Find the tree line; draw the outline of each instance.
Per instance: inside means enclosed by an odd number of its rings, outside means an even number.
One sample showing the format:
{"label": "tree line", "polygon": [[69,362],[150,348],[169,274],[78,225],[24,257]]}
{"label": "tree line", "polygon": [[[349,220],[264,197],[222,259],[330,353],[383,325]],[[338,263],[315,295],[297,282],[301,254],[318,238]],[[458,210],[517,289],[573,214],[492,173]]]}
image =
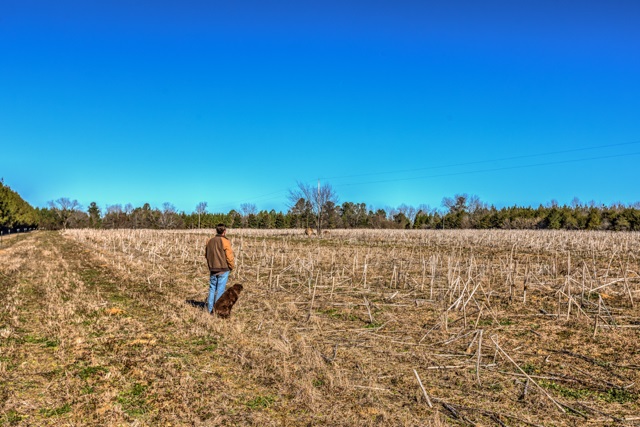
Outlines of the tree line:
{"label": "tree line", "polygon": [[117,204],[107,206],[103,211],[94,201],[85,209],[75,200],[61,198],[50,202],[45,208],[33,208],[3,182],[0,186],[0,228],[5,232],[21,228],[59,229],[70,228],[96,228],[109,229],[124,228],[181,229],[214,228],[217,223],[224,223],[233,228],[278,229],[296,228],[337,229],[371,228],[382,229],[547,229],[640,231],[640,204],[626,205],[620,203],[607,206],[592,203],[584,204],[576,199],[569,205],[560,205],[555,201],[536,207],[513,206],[500,208],[484,203],[476,195],[460,194],[444,198],[440,208],[432,208],[427,205],[415,207],[403,204],[395,208],[373,208],[364,203],[344,202],[339,204],[331,187],[319,186],[319,190],[299,184],[299,188],[289,193],[290,206],[286,212],[271,210],[258,210],[254,204],[246,203],[226,213],[208,213],[206,201],[198,203],[193,212],[178,211],[171,203],[164,203],[161,208],[153,207],[148,203],[138,206]]}
{"label": "tree line", "polygon": [[0,233],[5,234],[18,230],[36,228],[38,225],[39,219],[38,212],[32,206],[22,199],[20,195],[8,186],[4,185],[4,182],[0,181]]}

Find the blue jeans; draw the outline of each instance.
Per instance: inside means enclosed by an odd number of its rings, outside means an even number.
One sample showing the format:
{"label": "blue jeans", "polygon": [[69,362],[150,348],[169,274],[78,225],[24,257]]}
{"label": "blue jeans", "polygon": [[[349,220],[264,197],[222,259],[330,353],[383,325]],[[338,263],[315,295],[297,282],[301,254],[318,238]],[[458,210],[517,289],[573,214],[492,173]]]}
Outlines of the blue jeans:
{"label": "blue jeans", "polygon": [[229,275],[229,270],[215,275],[214,274],[210,275],[210,284],[209,293],[207,301],[207,307],[210,314],[213,310],[214,304],[221,296],[225,290]]}

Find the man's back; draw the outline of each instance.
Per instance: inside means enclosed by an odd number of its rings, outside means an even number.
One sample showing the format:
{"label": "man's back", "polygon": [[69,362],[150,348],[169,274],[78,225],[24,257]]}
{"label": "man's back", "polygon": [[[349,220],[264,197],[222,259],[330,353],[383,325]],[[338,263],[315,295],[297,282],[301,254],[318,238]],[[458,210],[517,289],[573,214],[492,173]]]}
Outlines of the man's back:
{"label": "man's back", "polygon": [[209,269],[212,273],[216,273],[233,270],[234,266],[234,255],[229,241],[225,236],[217,234],[207,242],[205,253]]}

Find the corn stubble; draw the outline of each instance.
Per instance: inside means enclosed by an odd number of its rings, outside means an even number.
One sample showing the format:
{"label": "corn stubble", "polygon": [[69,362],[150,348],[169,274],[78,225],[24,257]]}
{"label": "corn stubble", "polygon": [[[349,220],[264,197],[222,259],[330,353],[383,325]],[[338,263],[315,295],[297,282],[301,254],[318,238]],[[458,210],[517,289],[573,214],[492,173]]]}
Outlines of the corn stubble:
{"label": "corn stubble", "polygon": [[228,230],[239,263],[228,283],[242,283],[245,288],[228,321],[211,317],[196,306],[206,298],[208,281],[203,248],[212,231],[70,230],[60,233],[35,233],[0,250],[0,283],[2,293],[0,378],[3,384],[1,425],[368,425],[519,425],[640,424],[638,397],[640,385],[640,318],[637,304],[640,297],[639,233],[536,231],[420,231],[335,230],[323,237],[307,237],[302,230]]}

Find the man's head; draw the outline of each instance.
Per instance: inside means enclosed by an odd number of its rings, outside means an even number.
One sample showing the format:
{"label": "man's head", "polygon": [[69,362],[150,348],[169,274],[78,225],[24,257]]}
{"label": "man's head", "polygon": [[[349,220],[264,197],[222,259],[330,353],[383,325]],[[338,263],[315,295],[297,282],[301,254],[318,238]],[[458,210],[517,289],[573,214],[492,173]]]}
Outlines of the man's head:
{"label": "man's head", "polygon": [[222,235],[224,235],[226,231],[226,227],[225,224],[221,223],[216,226],[216,228],[217,234]]}

